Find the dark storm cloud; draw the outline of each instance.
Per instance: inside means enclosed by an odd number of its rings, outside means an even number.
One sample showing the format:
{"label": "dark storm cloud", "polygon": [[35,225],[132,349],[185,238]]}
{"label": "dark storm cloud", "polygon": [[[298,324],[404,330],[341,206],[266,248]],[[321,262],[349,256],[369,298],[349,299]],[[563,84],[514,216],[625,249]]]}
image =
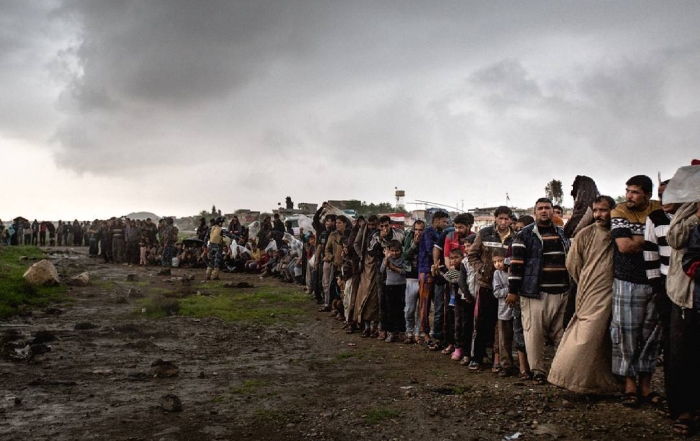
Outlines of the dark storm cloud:
{"label": "dark storm cloud", "polygon": [[[135,180],[144,173],[169,177],[174,170],[232,170],[219,184],[248,188],[258,181],[256,170],[268,170],[282,176],[286,170],[308,166],[316,181],[303,176],[292,181],[306,192],[324,192],[312,183],[335,176],[362,177],[368,195],[400,166],[402,175],[434,176],[436,181],[452,170],[470,184],[495,181],[504,169],[517,182],[530,182],[527,173],[543,169],[563,174],[619,174],[619,163],[635,169],[647,163],[660,146],[673,154],[658,158],[659,167],[675,168],[675,162],[690,155],[698,135],[700,47],[700,7],[690,2],[609,2],[593,5],[579,2],[456,2],[184,1],[58,1],[52,2],[11,2],[0,17],[0,60],[5,87],[0,130],[30,137],[30,127],[40,125],[45,140],[51,130],[56,162],[64,168]],[[499,167],[472,167],[474,158],[491,158]],[[286,192],[285,183],[269,182],[265,188]]]}

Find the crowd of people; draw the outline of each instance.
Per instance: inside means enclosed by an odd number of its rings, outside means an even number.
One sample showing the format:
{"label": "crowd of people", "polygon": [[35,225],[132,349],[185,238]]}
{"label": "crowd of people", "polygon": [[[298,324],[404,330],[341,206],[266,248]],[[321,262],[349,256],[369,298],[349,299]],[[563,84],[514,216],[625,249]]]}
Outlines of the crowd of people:
{"label": "crowd of people", "polygon": [[[509,207],[500,206],[493,213],[493,224],[473,231],[474,217],[466,212],[452,217],[445,211],[434,211],[430,219],[414,221],[409,230],[393,225],[389,216],[359,216],[356,220],[324,202],[315,214],[308,232],[301,227],[297,235],[277,214],[244,227],[235,215],[227,225],[225,218],[201,219],[195,237],[181,241],[172,217],[154,222],[115,218],[87,223],[16,222],[2,233],[8,243],[45,244],[66,244],[90,246],[90,254],[109,262],[139,265],[206,267],[206,279],[218,279],[220,271],[250,272],[301,285],[319,305],[319,310],[344,322],[345,332],[390,343],[419,344],[464,366],[470,372],[486,372],[539,385],[550,383],[582,394],[621,394],[623,407],[651,406],[667,412],[673,420],[673,431],[679,435],[693,435],[700,413],[700,338],[700,289],[697,284],[700,273],[700,199],[664,202],[664,193],[671,181],[660,182],[654,199],[652,179],[637,174],[626,181],[624,202],[600,194],[592,178],[577,176],[573,185],[574,209],[566,225],[549,198],[536,199],[532,215],[516,216]],[[663,365],[665,393],[652,390],[651,378],[659,364]],[[549,344],[556,352],[551,364],[545,361],[545,349]]]}
{"label": "crowd of people", "polygon": [[[314,218],[314,234],[303,236],[307,266],[307,289],[320,305],[319,312],[327,312],[345,323],[346,333],[359,333],[361,338],[377,338],[389,343],[421,344],[465,366],[471,372],[488,371],[503,377],[516,376],[535,385],[551,384],[584,394],[621,394],[623,407],[650,406],[671,415],[674,433],[684,436],[693,434],[700,414],[700,339],[700,288],[695,284],[700,276],[700,199],[664,203],[664,193],[671,181],[660,182],[654,199],[652,179],[640,174],[627,179],[623,203],[599,193],[592,179],[579,175],[573,185],[575,204],[572,216],[563,228],[550,198],[536,199],[532,216],[515,217],[508,206],[495,209],[493,225],[472,232],[474,218],[466,212],[450,220],[447,212],[437,211],[429,221],[417,220],[409,231],[392,226],[389,216],[359,217],[354,223],[324,203]],[[653,390],[651,380],[658,364],[663,366],[665,393]],[[550,365],[545,360],[545,347],[551,345],[556,353]]]}

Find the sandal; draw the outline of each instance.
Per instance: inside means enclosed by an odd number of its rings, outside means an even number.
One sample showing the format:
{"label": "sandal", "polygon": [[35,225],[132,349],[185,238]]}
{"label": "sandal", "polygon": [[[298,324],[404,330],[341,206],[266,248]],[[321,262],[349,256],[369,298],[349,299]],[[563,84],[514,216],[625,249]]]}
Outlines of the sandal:
{"label": "sandal", "polygon": [[470,359],[468,356],[464,356],[459,362],[460,365],[464,366],[468,366],[470,363]]}
{"label": "sandal", "polygon": [[532,372],[528,371],[521,371],[519,377],[519,379],[524,381],[529,380],[533,379]]}
{"label": "sandal", "polygon": [[416,342],[415,338],[411,335],[412,336],[408,336],[404,339],[403,343],[408,345],[409,344],[415,344]]}
{"label": "sandal", "polygon": [[636,392],[626,392],[622,397],[622,405],[629,408],[638,408],[640,404],[639,402],[639,398]]}
{"label": "sandal", "polygon": [[503,371],[503,369],[499,362],[495,364],[492,367],[492,368],[491,372],[497,374]]}
{"label": "sandal", "polygon": [[508,377],[511,375],[511,371],[509,369],[503,368],[498,372],[498,376],[502,378]]}
{"label": "sandal", "polygon": [[442,354],[447,355],[451,354],[454,350],[453,344],[452,346],[451,344],[446,347],[446,348],[441,351]]}
{"label": "sandal", "polygon": [[428,349],[431,351],[437,351],[442,349],[443,347],[441,343],[437,341],[430,344],[428,345]]}
{"label": "sandal", "polygon": [[533,375],[533,383],[536,385],[545,385],[547,382],[545,375],[542,373],[538,373]]}
{"label": "sandal", "polygon": [[469,362],[468,369],[472,372],[479,372],[480,370],[480,364],[475,360],[473,360]]}
{"label": "sandal", "polygon": [[664,409],[666,403],[666,399],[661,395],[657,392],[654,391],[645,396],[640,396],[639,402],[650,404],[649,405],[658,410]]}
{"label": "sandal", "polygon": [[693,419],[689,418],[678,418],[673,422],[672,429],[674,434],[686,437],[692,436],[695,431],[695,427]]}
{"label": "sandal", "polygon": [[362,338],[369,338],[371,334],[370,330],[368,329],[364,329],[366,330],[363,330],[360,336]]}

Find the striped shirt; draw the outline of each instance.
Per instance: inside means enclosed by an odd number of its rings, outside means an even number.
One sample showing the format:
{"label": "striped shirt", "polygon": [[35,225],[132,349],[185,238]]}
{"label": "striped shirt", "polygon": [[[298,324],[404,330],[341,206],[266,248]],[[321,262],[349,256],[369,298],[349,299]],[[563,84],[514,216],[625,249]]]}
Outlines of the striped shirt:
{"label": "striped shirt", "polygon": [[569,276],[565,265],[566,257],[564,246],[553,227],[546,227],[538,226],[543,245],[542,251],[543,265],[540,277],[540,288],[542,292],[553,294],[558,294],[563,293],[569,289]]}
{"label": "striped shirt", "polygon": [[647,216],[645,232],[644,255],[646,274],[650,282],[657,282],[653,279],[660,279],[662,282],[668,274],[671,249],[667,241],[666,236],[669,228],[672,215],[661,210],[655,210]]}
{"label": "striped shirt", "polygon": [[[650,200],[646,209],[639,211],[629,209],[624,202],[617,205],[611,212],[611,234],[614,241],[620,238],[628,238],[632,239],[635,236],[645,236],[646,219],[651,212],[661,208],[658,201],[654,200]],[[638,284],[649,284],[645,270],[646,266],[643,253],[622,253],[615,241],[613,258],[614,276],[616,279]]]}

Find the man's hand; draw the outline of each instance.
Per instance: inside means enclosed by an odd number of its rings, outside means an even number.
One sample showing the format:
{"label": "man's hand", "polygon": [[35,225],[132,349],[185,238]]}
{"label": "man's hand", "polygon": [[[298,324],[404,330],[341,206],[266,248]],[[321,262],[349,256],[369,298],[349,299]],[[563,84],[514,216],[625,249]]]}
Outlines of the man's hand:
{"label": "man's hand", "polygon": [[511,307],[517,304],[519,299],[519,297],[517,294],[509,293],[506,298],[505,301],[506,305],[511,306]]}

